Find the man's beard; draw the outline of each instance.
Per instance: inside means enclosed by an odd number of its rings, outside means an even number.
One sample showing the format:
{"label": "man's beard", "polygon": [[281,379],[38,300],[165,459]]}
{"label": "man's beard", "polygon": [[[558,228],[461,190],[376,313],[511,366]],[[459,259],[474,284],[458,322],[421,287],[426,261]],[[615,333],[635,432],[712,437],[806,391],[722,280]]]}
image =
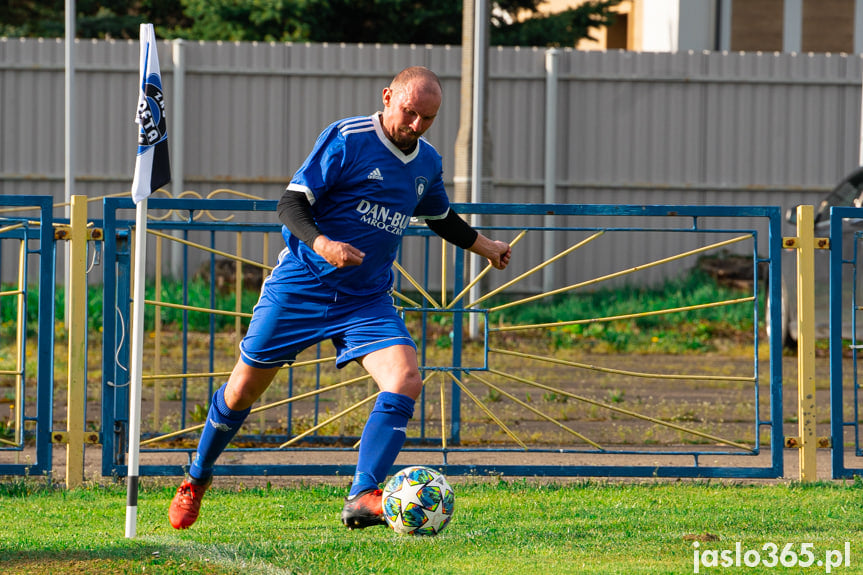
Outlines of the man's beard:
{"label": "man's beard", "polygon": [[400,150],[409,150],[414,148],[419,137],[413,130],[408,129],[406,130],[397,130],[397,138],[393,141]]}

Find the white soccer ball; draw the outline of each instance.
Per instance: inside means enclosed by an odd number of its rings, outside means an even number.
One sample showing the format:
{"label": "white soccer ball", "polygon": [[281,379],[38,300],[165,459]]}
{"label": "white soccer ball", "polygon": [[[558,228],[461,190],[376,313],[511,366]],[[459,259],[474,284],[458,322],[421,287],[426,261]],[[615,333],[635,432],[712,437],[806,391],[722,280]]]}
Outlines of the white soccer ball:
{"label": "white soccer ball", "polygon": [[436,535],[444,529],[451,519],[454,509],[454,491],[442,474],[430,468],[421,466],[412,466],[399,471],[388,481],[383,490],[382,506],[386,522],[396,533],[415,535]]}

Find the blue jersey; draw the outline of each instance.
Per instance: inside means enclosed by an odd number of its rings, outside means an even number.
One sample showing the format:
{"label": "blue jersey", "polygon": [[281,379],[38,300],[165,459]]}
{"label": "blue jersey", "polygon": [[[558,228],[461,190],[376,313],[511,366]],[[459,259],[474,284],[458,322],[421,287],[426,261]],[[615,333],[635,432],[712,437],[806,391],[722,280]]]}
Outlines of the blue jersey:
{"label": "blue jersey", "polygon": [[283,235],[289,251],[284,257],[296,258],[321,281],[341,292],[357,296],[391,290],[394,278],[392,268],[404,232],[412,217],[434,219],[445,217],[450,207],[443,182],[441,155],[422,137],[411,154],[402,153],[384,134],[378,113],[368,117],[349,118],[332,124],[322,132],[305,162],[292,178],[287,190],[306,194],[316,223],[321,232],[332,240],[346,242],[365,253],[362,265],[336,268],[295,237],[283,226]]}

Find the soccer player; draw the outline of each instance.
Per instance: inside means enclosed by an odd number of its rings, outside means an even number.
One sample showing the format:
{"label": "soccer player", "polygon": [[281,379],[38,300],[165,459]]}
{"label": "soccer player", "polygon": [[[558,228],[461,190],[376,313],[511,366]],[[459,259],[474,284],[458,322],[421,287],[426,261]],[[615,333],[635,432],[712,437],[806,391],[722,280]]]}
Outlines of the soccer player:
{"label": "soccer player", "polygon": [[391,294],[394,278],[392,266],[404,232],[412,217],[423,219],[433,231],[451,243],[485,257],[497,269],[505,269],[511,257],[510,245],[481,235],[450,209],[443,182],[441,156],[422,136],[436,119],[442,98],[441,82],[431,70],[416,66],[401,71],[382,92],[383,111],[366,117],[353,117],[330,124],[318,138],[311,153],[293,177],[277,206],[286,244],[271,275],[265,280],[247,332],[240,345],[241,356],[226,383],[215,392],[193,464],[170,504],[169,521],[177,529],[189,528],[197,519],[203,495],[211,483],[214,463],[236,433],[250,410],[284,364],[293,362],[301,350],[329,338],[337,349],[337,368],[357,360],[381,389],[361,436],[356,471],[341,516],[342,522],[351,529],[383,524],[380,486],[405,442],[406,428],[422,386],[415,345],[394,305]]}

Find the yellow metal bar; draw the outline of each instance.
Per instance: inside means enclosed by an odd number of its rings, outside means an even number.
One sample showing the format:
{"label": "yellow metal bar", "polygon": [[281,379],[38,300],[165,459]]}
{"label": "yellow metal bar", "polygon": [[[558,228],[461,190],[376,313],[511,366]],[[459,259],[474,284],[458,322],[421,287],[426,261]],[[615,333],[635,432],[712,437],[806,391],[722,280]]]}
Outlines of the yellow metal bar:
{"label": "yellow metal bar", "polygon": [[563,365],[607,373],[636,377],[675,380],[729,381],[745,382],[750,383],[756,381],[755,377],[737,376],[717,376],[694,374],[663,374],[636,372],[603,367],[555,358],[495,348],[488,348],[489,353],[497,353]]}
{"label": "yellow metal bar", "polygon": [[[214,198],[218,194],[228,194],[244,198],[261,200],[265,198],[230,189],[218,189],[209,193],[206,197],[208,199]],[[218,218],[214,216],[210,210],[204,210],[204,212],[211,220],[215,221],[226,222],[234,219],[235,215],[233,214],[223,218]]]}
{"label": "yellow metal bar", "polygon": [[447,292],[447,257],[448,245],[446,241],[441,238],[441,248],[442,252],[441,257],[441,307],[446,308],[447,306],[447,300],[446,296]]}
{"label": "yellow metal bar", "polygon": [[204,245],[195,243],[190,241],[179,238],[153,230],[147,229],[149,234],[192,247],[230,259],[272,271],[272,266],[268,266],[256,261],[244,258],[240,258],[230,253],[210,248]]}
{"label": "yellow metal bar", "polygon": [[19,223],[3,227],[0,227],[0,234],[17,229],[21,228],[25,225],[23,223]]}
{"label": "yellow metal bar", "polygon": [[[172,209],[168,209],[163,216],[156,215],[153,211],[149,211],[147,217],[148,220],[160,221],[164,221],[173,217],[176,210]],[[171,193],[161,188],[153,192],[153,196],[158,195],[169,198],[173,197]],[[199,216],[197,213],[193,220],[197,220]],[[200,195],[195,194],[199,199]],[[182,220],[182,217],[176,218]]]}
{"label": "yellow metal bar", "polygon": [[192,379],[214,377],[229,377],[232,371],[218,371],[216,372],[177,373],[170,373],[158,374],[144,375],[141,377],[142,381],[153,381],[171,379]]}
{"label": "yellow metal bar", "polygon": [[240,313],[231,311],[206,308],[185,305],[159,301],[155,300],[145,300],[144,303],[150,305],[161,307],[166,307],[206,313],[210,313],[220,315],[234,316],[251,318],[252,314],[250,313]]}
{"label": "yellow metal bar", "polygon": [[227,194],[243,198],[257,200],[262,200],[266,199],[266,198],[227,188],[221,188],[211,191],[206,197],[207,199],[211,199],[215,198],[217,194]]}
{"label": "yellow metal bar", "polygon": [[[154,311],[154,350],[153,367],[152,372],[157,375],[161,370],[162,315],[161,306],[156,305]],[[156,259],[155,272],[155,301],[162,302],[162,267],[163,261],[162,238],[157,237],[155,241],[155,255]],[[160,428],[161,418],[160,411],[162,387],[162,380],[157,378],[154,382],[153,395],[153,410],[152,417],[154,430]]]}
{"label": "yellow metal bar", "polygon": [[461,390],[484,412],[514,441],[525,450],[529,448],[513,433],[505,423],[501,420],[487,407],[460,381],[450,372],[446,372]]}
{"label": "yellow metal bar", "polygon": [[441,377],[440,393],[441,415],[441,435],[442,449],[445,451],[447,448],[446,415],[445,408],[445,379]]}
{"label": "yellow metal bar", "polygon": [[[321,394],[330,391],[338,389],[370,378],[369,374],[335,384],[281,400],[252,409],[249,413],[249,415],[257,413]],[[140,445],[143,446],[173,438],[183,434],[204,428],[205,424],[200,424],[192,426],[166,434],[141,441]]]}
{"label": "yellow metal bar", "polygon": [[413,307],[417,307],[418,308],[422,306],[410,298],[399,292],[393,289],[393,295],[396,296]]}
{"label": "yellow metal bar", "polygon": [[238,258],[235,265],[235,322],[234,327],[235,349],[239,349],[239,345],[242,338],[242,319],[241,321],[242,305],[243,277],[243,264],[242,260],[243,246],[243,236],[242,232],[236,232],[236,255]]}
{"label": "yellow metal bar", "polygon": [[381,392],[379,391],[356,403],[344,410],[332,416],[326,420],[298,435],[286,442],[280,445],[279,448],[285,448],[297,442],[303,438],[309,435],[352,412],[364,405],[375,399]]}
{"label": "yellow metal bar", "polygon": [[471,372],[469,376],[477,380],[537,415],[575,436],[599,450],[604,450],[601,446],[580,433],[563,424],[554,418],[546,414],[511,394],[481,377],[475,372]]}
{"label": "yellow metal bar", "polygon": [[[269,233],[262,233],[262,262],[264,265],[268,265],[269,250]],[[264,413],[259,413],[258,420],[259,428],[264,432],[266,425],[266,419]],[[261,395],[260,400],[264,403],[268,402],[270,387],[268,386]],[[262,281],[266,280],[268,273],[266,269],[262,269]],[[235,353],[238,360],[240,355],[239,346],[235,347]]]}
{"label": "yellow metal bar", "polygon": [[513,374],[509,374],[490,368],[489,372],[503,377],[568,397],[615,412],[653,423],[716,442],[754,453],[754,449],[742,444],[716,436],[688,428],[642,414],[618,407],[569,392],[520,377]]}
{"label": "yellow metal bar", "polygon": [[[490,263],[472,280],[471,280],[453,300],[446,306],[447,310],[451,308],[467,294],[493,267]],[[514,247],[526,234],[528,230],[522,230],[510,243],[510,247]]]}
{"label": "yellow metal bar", "polygon": [[799,205],[797,209],[797,232],[798,236],[797,257],[798,363],[798,423],[800,440],[799,451],[799,481],[817,481],[817,442],[815,412],[815,372],[814,261],[814,208],[810,205]]}
{"label": "yellow metal bar", "polygon": [[603,235],[606,231],[600,230],[587,238],[579,242],[553,257],[543,262],[513,279],[465,306],[469,308],[474,306],[519,282],[569,254],[593,241]]}
{"label": "yellow metal bar", "polygon": [[[16,212],[35,211],[41,209],[37,206],[23,206],[19,207],[9,207],[0,209],[0,214]],[[58,207],[55,203],[53,207]]]}
{"label": "yellow metal bar", "polygon": [[563,321],[538,324],[528,324],[497,327],[498,328],[490,327],[489,332],[501,332],[543,328],[560,327],[570,325],[587,324],[598,323],[660,315],[690,311],[702,309],[732,305],[740,303],[752,302],[756,299],[753,295],[748,297],[693,305],[667,309],[605,317]]}
{"label": "yellow metal bar", "polygon": [[750,234],[741,236],[706,246],[693,250],[637,266],[593,279],[532,296],[490,308],[490,311],[498,311],[507,308],[527,303],[550,296],[581,288],[626,275],[701,253],[733,244],[754,237]]}
{"label": "yellow metal bar", "polygon": [[264,266],[262,273],[262,280],[266,278],[269,274],[268,272],[272,269],[268,264],[269,250],[269,234],[264,232],[262,239],[262,262]]}
{"label": "yellow metal bar", "polygon": [[19,246],[18,287],[17,310],[17,323],[18,329],[16,339],[16,361],[15,394],[14,405],[17,409],[13,421],[15,433],[14,438],[16,443],[20,445],[23,435],[23,419],[24,411],[21,407],[24,399],[23,395],[25,360],[23,352],[25,347],[27,329],[25,309],[26,296],[24,290],[26,279],[26,250],[27,244],[26,240],[20,240]]}
{"label": "yellow metal bar", "polygon": [[433,297],[400,265],[394,261],[393,266],[430,302],[431,307],[437,308],[441,307]]}
{"label": "yellow metal bar", "polygon": [[[155,374],[154,375],[142,376],[142,381],[150,381],[158,379],[190,379],[210,377],[229,377],[232,371],[219,371],[217,372],[181,373]],[[294,363],[290,366],[284,366],[282,370],[302,367],[335,361],[335,355],[323,358]]]}
{"label": "yellow metal bar", "polygon": [[87,280],[86,275],[87,263],[86,259],[87,247],[87,205],[86,196],[76,195],[72,196],[70,217],[71,231],[69,262],[69,286],[67,296],[67,307],[69,311],[68,340],[67,428],[69,439],[67,447],[66,472],[66,487],[70,489],[78,487],[83,483],[86,371]]}
{"label": "yellow metal bar", "polygon": [[21,289],[18,290],[0,291],[0,297],[13,296],[18,296],[24,293]]}

